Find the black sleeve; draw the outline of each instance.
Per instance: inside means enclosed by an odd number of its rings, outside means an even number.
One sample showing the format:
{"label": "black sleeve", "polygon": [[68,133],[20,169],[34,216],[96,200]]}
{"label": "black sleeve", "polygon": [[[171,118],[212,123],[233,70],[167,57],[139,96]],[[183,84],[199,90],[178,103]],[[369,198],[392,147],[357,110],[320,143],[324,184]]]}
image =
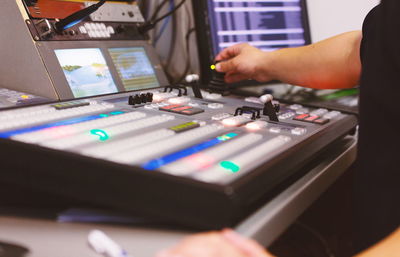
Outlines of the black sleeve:
{"label": "black sleeve", "polygon": [[381,4],[370,12],[365,21],[363,29],[363,39],[361,49],[362,71],[360,82],[361,93],[360,98],[360,122],[357,169],[354,181],[354,202],[355,212],[354,219],[356,240],[355,249],[360,251],[380,241],[400,226],[400,170],[399,165],[400,125],[398,121],[400,116],[399,102],[400,98],[400,88],[399,84],[400,70],[400,0],[383,0]]}

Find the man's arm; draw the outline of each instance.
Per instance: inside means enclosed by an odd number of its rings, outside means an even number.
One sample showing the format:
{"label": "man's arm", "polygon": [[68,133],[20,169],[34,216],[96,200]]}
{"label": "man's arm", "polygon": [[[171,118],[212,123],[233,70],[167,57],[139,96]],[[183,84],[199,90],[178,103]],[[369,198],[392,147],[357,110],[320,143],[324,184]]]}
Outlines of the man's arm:
{"label": "man's arm", "polygon": [[361,72],[360,49],[362,34],[360,30],[339,35],[335,37],[310,45],[302,47],[283,49],[272,52],[263,52],[246,44],[242,44],[230,47],[221,52],[215,59],[220,62],[217,66],[217,71],[226,73],[226,81],[229,83],[247,79],[253,79],[264,82],[275,79],[292,84],[320,89],[326,89],[349,88],[354,87],[359,81]]}
{"label": "man's arm", "polygon": [[396,257],[400,256],[400,227],[398,230],[387,238],[371,248],[356,256],[354,257]]}

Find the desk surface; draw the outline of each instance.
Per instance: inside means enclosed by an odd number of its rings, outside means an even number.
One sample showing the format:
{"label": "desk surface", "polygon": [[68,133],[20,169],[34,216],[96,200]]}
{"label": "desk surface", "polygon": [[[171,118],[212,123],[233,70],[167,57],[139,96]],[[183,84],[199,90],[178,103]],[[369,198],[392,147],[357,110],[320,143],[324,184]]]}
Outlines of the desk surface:
{"label": "desk surface", "polygon": [[[194,233],[190,231],[128,226],[122,226],[99,224],[59,223],[52,220],[14,217],[10,216],[0,216],[0,240],[25,246],[31,250],[29,257],[98,257],[87,245],[87,234],[93,229],[101,229],[134,256],[139,257],[152,257],[156,251],[174,244],[187,235]],[[235,229],[242,234],[252,238],[267,246],[271,243],[291,224],[339,177],[349,168],[356,158],[356,141],[349,136],[337,143],[334,148],[324,155],[323,161],[313,166],[309,172],[241,223]]]}

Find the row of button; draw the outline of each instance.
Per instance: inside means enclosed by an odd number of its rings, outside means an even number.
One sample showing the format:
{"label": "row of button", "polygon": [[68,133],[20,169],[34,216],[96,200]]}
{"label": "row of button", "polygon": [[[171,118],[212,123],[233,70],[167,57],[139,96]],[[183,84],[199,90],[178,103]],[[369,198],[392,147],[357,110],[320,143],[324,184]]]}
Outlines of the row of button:
{"label": "row of button", "polygon": [[203,181],[211,183],[224,183],[225,180],[237,173],[242,171],[245,166],[247,170],[250,169],[261,159],[265,159],[267,155],[270,158],[278,153],[279,149],[283,146],[291,141],[291,138],[286,136],[278,136],[262,144],[231,158],[225,160],[216,165],[212,168],[200,173],[196,174],[194,178]]}
{"label": "row of button", "polygon": [[114,28],[112,26],[108,26],[108,27],[103,23],[85,23],[84,25],[79,27],[79,31],[83,34],[88,34],[89,37],[94,38],[110,38],[115,32]]}
{"label": "row of button", "polygon": [[98,158],[108,158],[109,156],[116,155],[120,154],[120,153],[136,149],[140,146],[152,143],[157,141],[166,139],[176,134],[174,131],[167,129],[162,129],[136,136],[119,139],[115,141],[108,141],[101,144],[97,144],[93,146],[88,147],[82,150],[81,153],[86,155],[91,156]]}
{"label": "row of button", "polygon": [[294,120],[298,121],[302,121],[316,124],[323,125],[324,125],[330,122],[330,120],[328,119],[322,118],[319,116],[312,116],[308,114],[302,114],[295,117]]}
{"label": "row of button", "polygon": [[[163,115],[161,116],[156,116],[144,119],[138,121],[128,122],[122,124],[104,128],[97,129],[95,130],[100,132],[107,136],[107,139],[112,139],[112,137],[115,137],[138,130],[161,124],[170,121],[174,119],[174,117],[169,115]],[[67,149],[95,142],[95,138],[92,136],[96,136],[96,134],[86,133],[82,133],[78,135],[74,135],[60,139],[51,141],[43,142],[41,144],[51,148],[60,149]]]}
{"label": "row of button", "polygon": [[213,166],[218,162],[232,155],[242,151],[253,144],[263,139],[263,135],[251,133],[240,137],[230,142],[225,143],[220,146],[217,146],[209,150],[203,151],[199,153],[194,156],[190,156],[185,158],[181,160],[165,166],[160,169],[167,173],[179,176],[188,175],[205,169]]}
{"label": "row of button", "polygon": [[23,134],[12,137],[13,139],[24,142],[29,143],[36,143],[49,140],[66,137],[86,131],[88,131],[102,127],[104,128],[126,122],[128,122],[143,118],[147,115],[140,112],[132,112],[119,115],[107,117],[106,118],[90,121],[88,121],[77,124],[67,126],[63,126],[59,128],[53,129],[55,128],[46,129],[34,132],[28,133]]}
{"label": "row of button", "polygon": [[148,160],[155,156],[161,156],[166,153],[170,153],[171,151],[184,146],[192,143],[196,141],[215,134],[223,128],[220,126],[212,125],[208,125],[203,127],[197,128],[177,135],[170,138],[147,145],[141,148],[140,151],[132,150],[134,151],[128,151],[124,153],[113,156],[110,159],[116,162],[128,164],[136,164],[143,160]]}
{"label": "row of button", "polygon": [[48,122],[60,119],[65,119],[70,117],[104,111],[110,109],[114,108],[114,105],[104,103],[104,104],[85,106],[66,110],[58,111],[53,108],[46,109],[42,111],[40,110],[33,115],[29,110],[25,113],[21,112],[14,116],[10,118],[6,116],[3,116],[4,119],[8,119],[9,121],[0,124],[0,130],[12,129],[18,127],[31,125]]}

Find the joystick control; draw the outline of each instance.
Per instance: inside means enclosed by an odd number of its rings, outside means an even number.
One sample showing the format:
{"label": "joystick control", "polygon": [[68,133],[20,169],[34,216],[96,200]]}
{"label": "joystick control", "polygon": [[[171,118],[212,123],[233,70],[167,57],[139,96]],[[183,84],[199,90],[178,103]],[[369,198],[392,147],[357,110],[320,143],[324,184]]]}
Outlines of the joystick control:
{"label": "joystick control", "polygon": [[211,91],[224,95],[228,95],[229,93],[229,88],[227,84],[225,82],[225,73],[217,72],[216,69],[216,65],[218,62],[214,63],[216,64],[211,65],[211,71],[212,79],[211,79],[209,87]]}
{"label": "joystick control", "polygon": [[263,114],[263,115],[268,116],[271,121],[279,122],[278,116],[277,115],[277,111],[279,111],[279,105],[275,107],[273,103],[272,104],[273,98],[273,96],[269,94],[265,94],[267,95],[264,95],[259,98],[262,103],[264,103]]}

